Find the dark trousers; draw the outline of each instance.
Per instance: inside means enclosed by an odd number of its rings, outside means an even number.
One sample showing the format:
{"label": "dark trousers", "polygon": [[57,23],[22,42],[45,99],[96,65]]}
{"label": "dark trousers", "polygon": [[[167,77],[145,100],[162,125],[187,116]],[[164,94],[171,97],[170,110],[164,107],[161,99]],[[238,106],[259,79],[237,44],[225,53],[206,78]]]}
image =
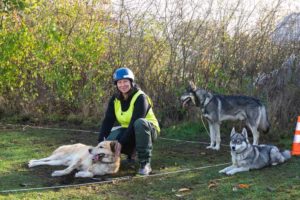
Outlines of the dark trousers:
{"label": "dark trousers", "polygon": [[[122,145],[122,153],[129,155],[131,155],[135,148],[139,162],[151,162],[153,143],[156,140],[157,136],[157,132],[153,125],[150,122],[143,118],[139,118],[141,119],[137,119],[134,123],[134,134],[133,138],[130,138],[130,142],[129,143],[124,145],[124,148]],[[124,133],[124,128],[118,128],[120,129],[113,130],[109,135],[107,139],[108,140],[116,140],[120,134]]]}

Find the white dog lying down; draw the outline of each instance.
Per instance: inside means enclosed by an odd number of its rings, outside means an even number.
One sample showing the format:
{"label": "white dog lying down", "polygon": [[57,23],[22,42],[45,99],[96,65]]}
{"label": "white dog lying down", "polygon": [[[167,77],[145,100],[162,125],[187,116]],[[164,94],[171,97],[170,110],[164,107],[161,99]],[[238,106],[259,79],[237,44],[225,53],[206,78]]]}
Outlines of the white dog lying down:
{"label": "white dog lying down", "polygon": [[106,141],[101,142],[95,147],[85,145],[80,143],[71,145],[65,145],[58,148],[53,152],[51,156],[37,160],[30,160],[28,164],[30,168],[35,166],[42,165],[47,165],[56,166],[60,165],[69,166],[63,170],[54,171],[51,176],[62,176],[71,173],[75,169],[80,170],[75,175],[75,177],[92,177],[95,175],[101,175],[117,173],[119,169],[120,165],[120,159],[121,145],[116,141],[110,141],[106,140]]}

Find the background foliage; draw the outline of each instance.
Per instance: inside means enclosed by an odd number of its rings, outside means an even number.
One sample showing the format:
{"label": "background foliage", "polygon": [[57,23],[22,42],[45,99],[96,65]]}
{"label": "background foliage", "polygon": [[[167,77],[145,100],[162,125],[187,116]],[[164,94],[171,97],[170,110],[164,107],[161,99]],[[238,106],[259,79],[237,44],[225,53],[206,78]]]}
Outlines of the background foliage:
{"label": "background foliage", "polygon": [[[299,42],[291,41],[282,45],[273,41],[271,36],[278,22],[284,14],[280,8],[283,1],[279,0],[273,5],[254,7],[260,12],[254,21],[245,9],[244,0],[239,0],[227,6],[218,1],[202,1],[202,4],[193,4],[187,10],[185,1],[166,1],[165,11],[161,11],[161,5],[156,5],[156,1],[147,1],[132,7],[123,0],[118,1],[96,0],[11,0],[1,1],[0,33],[0,114],[2,118],[21,116],[21,121],[34,123],[67,120],[79,124],[84,123],[99,124],[105,110],[108,97],[115,91],[111,79],[114,69],[121,66],[127,66],[133,70],[142,89],[150,95],[155,105],[155,110],[162,124],[169,125],[177,122],[188,114],[180,108],[179,97],[189,80],[193,80],[198,86],[223,94],[237,94],[252,95],[262,99],[267,106],[273,127],[285,128],[294,123],[299,112],[299,86],[297,81],[290,79],[279,85],[273,82],[277,80],[273,77],[262,87],[255,87],[255,79],[258,73],[270,73],[275,70],[281,70],[286,59],[292,55],[299,55]],[[292,70],[297,71],[299,57],[293,60]]]}

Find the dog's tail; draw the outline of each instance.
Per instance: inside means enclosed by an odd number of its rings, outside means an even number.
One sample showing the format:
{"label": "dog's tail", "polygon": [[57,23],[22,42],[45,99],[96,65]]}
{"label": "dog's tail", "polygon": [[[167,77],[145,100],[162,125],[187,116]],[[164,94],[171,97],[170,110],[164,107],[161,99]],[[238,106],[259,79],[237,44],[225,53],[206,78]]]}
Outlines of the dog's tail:
{"label": "dog's tail", "polygon": [[268,132],[270,128],[270,124],[268,118],[267,112],[265,106],[262,105],[260,108],[260,115],[259,128],[260,129],[265,133],[267,133]]}
{"label": "dog's tail", "polygon": [[291,158],[291,152],[288,150],[283,150],[285,151],[281,152],[282,156],[284,157],[285,161]]}

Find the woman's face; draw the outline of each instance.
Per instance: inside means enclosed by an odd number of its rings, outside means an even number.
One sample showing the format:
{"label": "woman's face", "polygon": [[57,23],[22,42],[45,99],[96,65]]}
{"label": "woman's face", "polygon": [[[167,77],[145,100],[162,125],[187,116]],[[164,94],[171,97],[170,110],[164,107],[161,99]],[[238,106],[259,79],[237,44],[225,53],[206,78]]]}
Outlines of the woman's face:
{"label": "woman's face", "polygon": [[120,79],[122,80],[118,80],[117,83],[117,87],[119,91],[123,94],[125,94],[129,92],[131,88],[131,81],[128,79]]}

